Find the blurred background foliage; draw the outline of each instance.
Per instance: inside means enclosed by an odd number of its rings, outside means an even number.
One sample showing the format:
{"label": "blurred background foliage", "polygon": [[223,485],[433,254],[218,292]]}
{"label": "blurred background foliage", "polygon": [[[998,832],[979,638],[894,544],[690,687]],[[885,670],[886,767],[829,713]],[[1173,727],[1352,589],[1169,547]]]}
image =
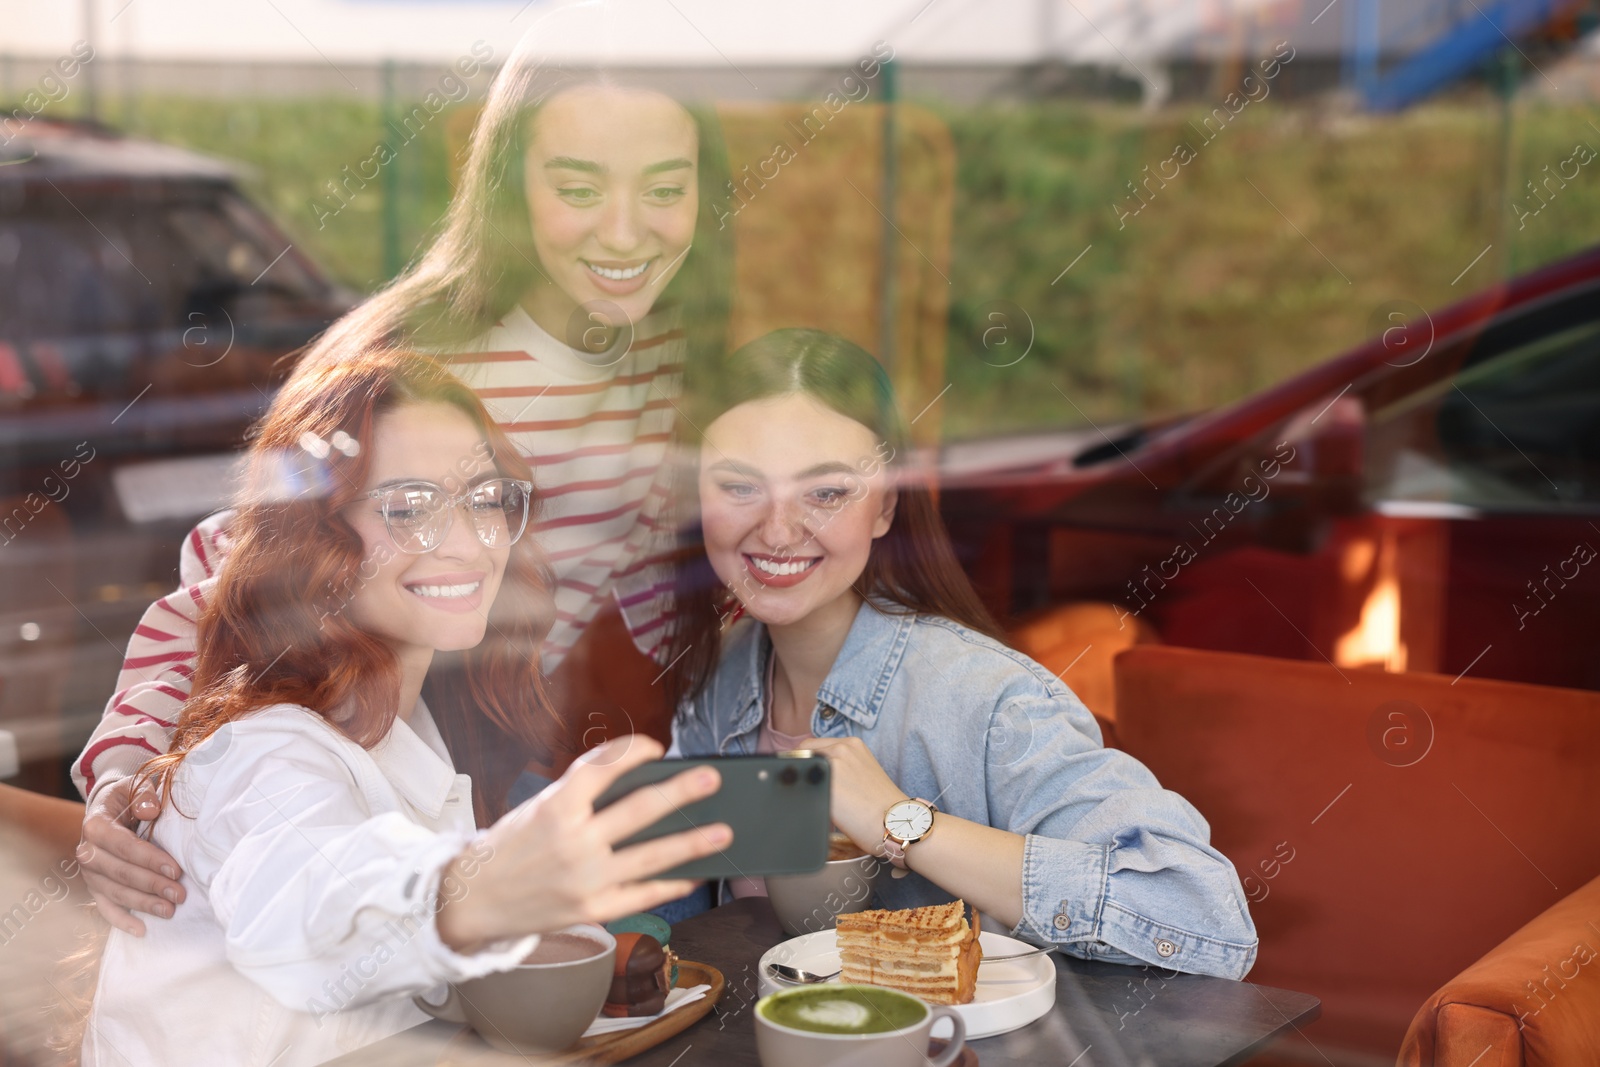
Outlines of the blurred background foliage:
{"label": "blurred background foliage", "polygon": [[[1132,104],[1060,100],[966,106],[921,100],[949,124],[958,159],[944,429],[950,439],[1082,423],[1075,411],[1064,418],[1059,388],[1095,423],[1195,410],[1239,398],[1336,354],[1379,330],[1374,315],[1387,301],[1406,300],[1435,310],[1505,277],[1576,252],[1600,234],[1600,161],[1589,164],[1519,229],[1515,202],[1530,203],[1526,183],[1568,159],[1579,142],[1600,152],[1600,108],[1469,93],[1386,118],[1354,114],[1321,101],[1276,101],[1244,112],[1207,143],[1196,130],[1206,112],[1198,105],[1147,112]],[[144,96],[133,111],[108,101],[107,118],[126,131],[241,162],[252,169],[245,185],[297,240],[346,284],[367,292],[384,282],[384,196],[393,196],[401,257],[421,248],[451,197],[445,119],[432,123],[401,150],[399,160],[319,227],[314,202],[337,207],[326,186],[369,155],[385,134],[381,104],[343,99],[209,99]],[[1027,359],[1004,367],[982,348],[986,308],[1005,300],[1025,310],[1036,335]],[[1135,215],[1119,221],[1118,211],[1136,207],[1127,184],[1168,158],[1181,140],[1197,155]]]}

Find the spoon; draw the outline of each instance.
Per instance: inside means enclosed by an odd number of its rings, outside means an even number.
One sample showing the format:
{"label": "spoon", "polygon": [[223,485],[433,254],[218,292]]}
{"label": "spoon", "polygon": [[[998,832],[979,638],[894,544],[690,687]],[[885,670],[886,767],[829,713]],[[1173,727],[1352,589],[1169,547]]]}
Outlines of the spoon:
{"label": "spoon", "polygon": [[[774,962],[768,964],[768,969],[775,977],[796,984],[809,984],[829,981],[839,976],[842,970],[819,974],[785,964]],[[980,962],[984,963],[1022,959],[1054,952],[1054,948],[1037,948],[1032,950],[1010,954],[984,957]]]}

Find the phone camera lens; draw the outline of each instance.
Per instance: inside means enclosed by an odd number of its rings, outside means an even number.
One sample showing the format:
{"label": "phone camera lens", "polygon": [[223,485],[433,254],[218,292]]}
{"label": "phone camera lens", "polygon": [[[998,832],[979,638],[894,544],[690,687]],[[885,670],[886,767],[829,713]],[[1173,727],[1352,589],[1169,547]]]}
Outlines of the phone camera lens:
{"label": "phone camera lens", "polygon": [[794,785],[798,779],[798,773],[796,769],[792,767],[788,767],[783,769],[780,775],[780,780],[783,785]]}
{"label": "phone camera lens", "polygon": [[821,766],[813,765],[807,773],[807,779],[810,784],[815,785],[821,784],[824,778],[824,772]]}

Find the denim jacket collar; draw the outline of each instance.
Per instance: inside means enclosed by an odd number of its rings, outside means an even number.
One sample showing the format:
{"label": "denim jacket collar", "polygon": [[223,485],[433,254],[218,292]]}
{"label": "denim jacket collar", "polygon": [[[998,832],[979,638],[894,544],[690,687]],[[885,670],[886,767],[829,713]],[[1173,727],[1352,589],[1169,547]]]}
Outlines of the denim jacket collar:
{"label": "denim jacket collar", "polygon": [[[818,703],[834,709],[865,730],[876,724],[884,698],[905,655],[916,615],[903,610],[885,610],[863,601],[840,652],[817,694]],[[746,644],[748,660],[742,673],[745,683],[737,704],[741,710],[733,721],[730,738],[752,734],[760,729],[765,707],[764,691],[767,661],[772,653],[772,642],[764,624],[757,623],[758,635]]]}

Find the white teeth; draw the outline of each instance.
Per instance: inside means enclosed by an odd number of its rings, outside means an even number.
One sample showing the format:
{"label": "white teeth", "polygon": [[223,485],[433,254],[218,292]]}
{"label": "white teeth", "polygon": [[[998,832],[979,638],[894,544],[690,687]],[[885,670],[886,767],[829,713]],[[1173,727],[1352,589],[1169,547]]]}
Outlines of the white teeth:
{"label": "white teeth", "polygon": [[802,561],[794,561],[779,563],[753,557],[749,557],[758,569],[767,574],[774,576],[783,576],[795,574],[808,569],[817,562],[816,558]]}
{"label": "white teeth", "polygon": [[464,597],[470,595],[479,589],[481,582],[474,582],[469,584],[444,586],[438,585],[428,585],[408,586],[407,588],[415,594],[423,597],[438,598]]}
{"label": "white teeth", "polygon": [[626,269],[615,269],[602,267],[586,262],[586,266],[595,273],[610,280],[623,281],[638,277],[646,270],[651,262],[647,260],[634,268]]}

